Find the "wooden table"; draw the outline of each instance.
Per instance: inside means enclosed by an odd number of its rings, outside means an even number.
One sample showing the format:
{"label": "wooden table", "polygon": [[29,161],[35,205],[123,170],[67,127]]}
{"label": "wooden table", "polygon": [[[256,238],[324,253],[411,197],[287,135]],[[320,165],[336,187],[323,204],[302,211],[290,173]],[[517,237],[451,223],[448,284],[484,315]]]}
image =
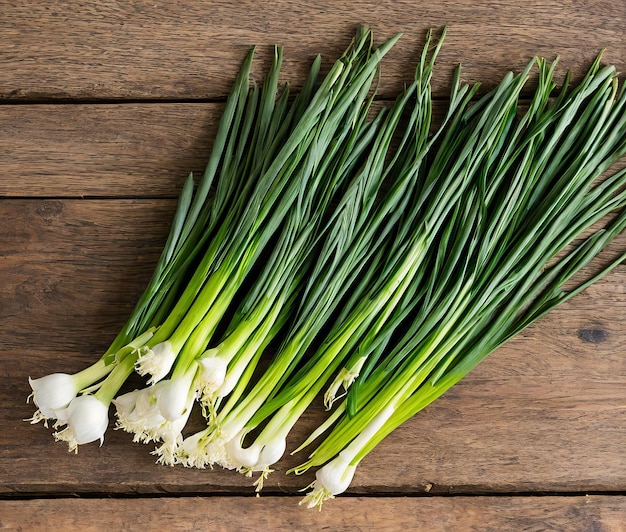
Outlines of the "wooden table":
{"label": "wooden table", "polygon": [[[380,40],[402,30],[404,37],[383,64],[379,98],[391,99],[410,76],[428,27],[450,26],[433,81],[435,97],[445,103],[453,66],[462,62],[465,82],[481,81],[487,90],[509,69],[520,70],[534,54],[560,58],[578,80],[599,50],[606,46],[605,60],[626,72],[626,8],[621,0],[513,0],[300,2],[287,0],[237,3],[190,0],[157,3],[138,0],[105,2],[0,2],[0,13],[0,415],[0,529],[147,530],[402,529],[421,530],[626,530],[626,269],[624,265],[501,348],[445,396],[391,435],[362,463],[347,494],[327,503],[321,513],[298,507],[299,490],[314,478],[283,474],[300,459],[286,456],[270,477],[260,498],[255,498],[249,479],[223,470],[193,470],[156,466],[147,446],[132,443],[129,434],[109,430],[104,446],[85,445],[76,456],[51,438],[51,430],[21,421],[32,415],[27,378],[58,371],[75,372],[96,359],[119,329],[148,279],[166,236],[178,193],[188,170],[200,171],[205,164],[223,102],[246,50],[258,44],[257,76],[267,67],[273,43],[285,45],[284,78],[297,87],[315,53],[322,52],[327,64],[346,47],[357,23],[368,23]],[[293,435],[293,444],[322,416],[320,407],[306,415]],[[615,244],[625,249],[626,237]]]}

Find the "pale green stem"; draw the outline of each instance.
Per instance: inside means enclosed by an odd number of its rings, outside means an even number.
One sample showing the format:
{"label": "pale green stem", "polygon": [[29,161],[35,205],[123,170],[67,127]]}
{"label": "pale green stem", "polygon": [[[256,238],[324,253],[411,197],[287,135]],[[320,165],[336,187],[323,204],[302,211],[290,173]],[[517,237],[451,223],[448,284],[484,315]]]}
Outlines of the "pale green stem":
{"label": "pale green stem", "polygon": [[111,372],[116,367],[112,364],[106,364],[104,357],[103,357],[92,365],[84,369],[73,375],[78,389],[81,390],[88,387],[97,382]]}
{"label": "pale green stem", "polygon": [[[213,335],[239,287],[237,283],[228,285],[213,303],[204,316],[184,341],[184,345],[180,351],[175,364],[172,379],[186,372],[195,359],[205,351],[208,343]],[[184,331],[179,335],[175,339],[181,338]]]}
{"label": "pale green stem", "polygon": [[101,388],[93,395],[105,405],[109,405],[122,386],[134,370],[134,365],[137,358],[136,352],[134,354],[126,356],[123,360],[118,363],[103,382]]}

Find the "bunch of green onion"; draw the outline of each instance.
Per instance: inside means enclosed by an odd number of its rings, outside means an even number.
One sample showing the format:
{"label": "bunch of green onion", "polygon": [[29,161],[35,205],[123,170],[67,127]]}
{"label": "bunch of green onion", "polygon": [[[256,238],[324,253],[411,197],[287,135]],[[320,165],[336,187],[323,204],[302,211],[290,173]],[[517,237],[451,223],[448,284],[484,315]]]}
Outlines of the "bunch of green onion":
{"label": "bunch of green onion", "polygon": [[[54,420],[56,439],[68,442],[70,448],[104,438],[111,402],[117,407],[117,426],[133,434],[134,441],[155,442],[159,463],[201,468],[218,465],[250,475],[258,471],[257,490],[285,451],[288,433],[309,406],[321,393],[330,415],[295,451],[315,446],[295,474],[317,467],[316,478],[303,502],[312,508],[348,489],[357,464],[387,435],[450,388],[494,350],[531,323],[602,276],[626,258],[626,252],[588,280],[575,276],[626,227],[626,170],[606,174],[626,152],[626,95],[619,88],[614,67],[601,67],[599,56],[578,86],[569,87],[569,75],[556,95],[555,64],[535,58],[521,74],[508,73],[494,89],[477,99],[478,86],[461,86],[459,69],[455,70],[448,108],[441,125],[433,126],[430,80],[446,29],[435,44],[429,31],[413,80],[389,108],[373,112],[374,84],[381,61],[399,36],[375,48],[370,30],[360,27],[349,48],[322,78],[318,56],[297,96],[277,87],[283,52],[279,47],[262,87],[248,83],[253,51],[248,54],[227,101],[205,173],[197,185],[191,175],[183,187],[171,231],[152,278],[125,326],[98,362],[75,375],[55,374],[30,381],[37,410],[31,422]],[[203,431],[182,436],[190,414],[197,403],[207,423]],[[146,378],[146,387],[119,395],[120,391],[133,371]],[[522,95],[535,66],[539,74],[528,106]]]}

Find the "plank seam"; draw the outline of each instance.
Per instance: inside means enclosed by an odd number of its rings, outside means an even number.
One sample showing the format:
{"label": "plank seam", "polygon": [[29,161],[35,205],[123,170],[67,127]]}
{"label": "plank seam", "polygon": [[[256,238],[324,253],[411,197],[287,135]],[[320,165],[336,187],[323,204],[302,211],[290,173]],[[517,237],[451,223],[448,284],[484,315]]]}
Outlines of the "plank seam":
{"label": "plank seam", "polygon": [[[626,497],[626,490],[595,491],[583,491],[546,491],[494,492],[453,493],[445,492],[430,493],[420,492],[385,492],[367,493],[347,492],[342,494],[340,498],[480,498],[540,498],[547,497],[580,498],[591,496],[616,497]],[[257,495],[253,492],[193,492],[135,493],[113,493],[81,492],[31,493],[15,495],[0,494],[0,501],[12,501],[41,499],[46,500],[77,499],[146,499],[173,498],[195,498],[202,497],[207,498],[226,497],[249,498]],[[267,491],[259,497],[301,498],[303,494]]]}

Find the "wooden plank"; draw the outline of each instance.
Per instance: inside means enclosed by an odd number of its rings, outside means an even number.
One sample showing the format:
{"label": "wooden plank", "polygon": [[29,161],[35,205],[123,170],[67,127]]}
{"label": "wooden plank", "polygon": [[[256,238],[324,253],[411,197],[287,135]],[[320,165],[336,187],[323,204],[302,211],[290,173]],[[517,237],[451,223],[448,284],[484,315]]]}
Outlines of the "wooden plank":
{"label": "wooden plank", "polygon": [[[199,179],[206,165],[223,108],[223,104],[207,103],[129,104],[86,105],[0,105],[0,197],[81,198],[97,197],[102,198],[176,198],[189,171]],[[447,101],[435,101],[433,105],[433,125],[438,128],[447,107]],[[374,103],[375,110],[390,104],[388,100]]]}
{"label": "wooden plank", "polygon": [[452,66],[462,62],[466,80],[482,81],[489,87],[509,69],[521,69],[535,54],[553,58],[560,53],[563,64],[579,76],[601,48],[607,48],[606,61],[615,62],[622,72],[626,64],[626,44],[621,36],[625,14],[623,3],[604,0],[544,0],[493,2],[486,0],[445,0],[437,2],[381,2],[358,0],[330,4],[326,2],[266,1],[221,2],[188,0],[156,6],[148,1],[95,3],[72,1],[51,5],[44,3],[4,3],[0,23],[0,70],[0,99],[108,99],[221,98],[227,93],[245,52],[253,45],[259,45],[259,62],[254,71],[257,78],[264,70],[274,44],[286,46],[284,78],[297,85],[302,80],[310,62],[317,53],[333,61],[348,44],[357,24],[370,24],[380,41],[402,31],[406,35],[384,64],[381,94],[396,94],[412,72],[426,29],[448,25],[450,31],[435,80],[435,92],[446,95]]}
{"label": "wooden plank", "polygon": [[101,499],[83,499],[0,501],[0,528],[11,530],[40,531],[53,529],[90,531],[111,530],[210,530],[214,531],[241,530],[342,530],[347,531],[376,530],[483,531],[522,530],[526,532],[552,530],[587,531],[593,530],[617,532],[625,530],[623,518],[626,513],[626,496],[584,496],[578,497],[448,497],[392,498],[385,497],[343,498],[327,502],[321,512],[298,507],[296,497],[231,498],[219,497],[211,498]]}
{"label": "wooden plank", "polygon": [[223,108],[221,104],[180,104],[133,104],[91,105],[0,105],[0,192],[0,196],[121,197],[133,197],[175,196],[190,171],[199,177],[204,169]]}
{"label": "wooden plank", "polygon": [[[223,108],[221,103],[197,103],[141,104],[125,103],[121,104],[29,105],[0,105],[0,177],[0,197],[60,197],[64,198],[113,197],[176,197],[187,175],[192,171],[199,180],[208,160]],[[434,124],[438,124],[446,109],[446,102],[434,102]],[[390,102],[376,102],[373,107],[379,109]]]}
{"label": "wooden plank", "polygon": [[[187,175],[192,171],[199,180],[208,160],[223,108],[222,103],[197,103],[141,104],[126,103],[122,104],[28,105],[0,105],[0,197],[59,197],[64,198],[113,197],[176,197]],[[434,107],[435,120],[445,112],[445,103],[437,102]],[[377,102],[373,108],[380,108],[385,104]]]}
{"label": "wooden plank", "polygon": [[[90,355],[94,347],[101,350],[110,339],[114,330],[120,327],[148,281],[166,238],[175,208],[175,200],[138,200],[119,201],[7,200],[0,201],[0,209],[3,228],[0,232],[0,252],[3,283],[0,287],[0,317],[3,329],[3,346],[9,349],[35,346],[42,352],[72,350]],[[64,329],[72,323],[81,323],[80,334],[71,336]]]}
{"label": "wooden plank", "polygon": [[[225,470],[202,471],[156,466],[147,446],[132,444],[128,434],[109,430],[104,446],[87,445],[74,457],[63,444],[53,442],[49,430],[20,421],[32,415],[32,406],[24,403],[29,391],[27,379],[56,371],[77,372],[101,353],[119,328],[149,276],[166,234],[174,204],[173,200],[5,200],[0,203],[0,219],[11,221],[0,234],[0,401],[4,406],[0,413],[0,493],[147,493],[162,492],[217,493],[251,492],[250,480]],[[626,490],[626,458],[623,452],[626,430],[624,350],[626,346],[626,267],[621,265],[613,273],[538,322],[491,357],[440,400],[391,435],[363,463],[355,476],[351,493],[419,493],[534,492]],[[302,462],[304,456],[286,456],[266,484],[267,493],[294,492],[312,481],[312,473],[301,477],[283,475],[288,468]],[[298,424],[288,445],[293,449],[325,415],[319,404]],[[618,250],[626,246],[626,234],[615,243]],[[200,419],[196,416],[191,428],[200,428]]]}

